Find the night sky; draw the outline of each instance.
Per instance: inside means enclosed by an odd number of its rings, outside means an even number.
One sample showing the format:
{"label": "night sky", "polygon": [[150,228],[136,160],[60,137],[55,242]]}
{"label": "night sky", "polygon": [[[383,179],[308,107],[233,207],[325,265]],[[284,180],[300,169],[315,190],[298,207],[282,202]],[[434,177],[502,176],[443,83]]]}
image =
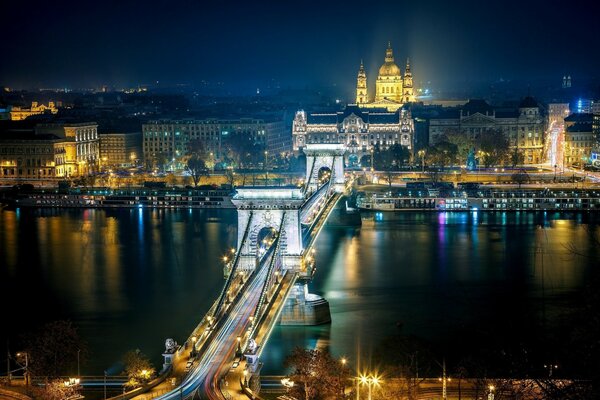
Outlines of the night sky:
{"label": "night sky", "polygon": [[405,57],[410,56],[416,83],[430,81],[430,86],[450,87],[478,81],[560,79],[564,73],[577,78],[594,78],[600,70],[600,30],[597,25],[600,14],[590,1],[498,1],[492,4],[486,1],[318,1],[237,2],[231,1],[35,1],[7,1],[2,7],[2,61],[0,65],[0,84],[17,88],[48,87],[78,87],[135,85],[159,81],[166,84],[212,82],[220,81],[241,87],[266,86],[274,82],[284,86],[353,86],[360,59],[364,59],[370,83],[374,82],[377,69],[382,62],[387,41],[392,41],[397,63],[403,67]]}

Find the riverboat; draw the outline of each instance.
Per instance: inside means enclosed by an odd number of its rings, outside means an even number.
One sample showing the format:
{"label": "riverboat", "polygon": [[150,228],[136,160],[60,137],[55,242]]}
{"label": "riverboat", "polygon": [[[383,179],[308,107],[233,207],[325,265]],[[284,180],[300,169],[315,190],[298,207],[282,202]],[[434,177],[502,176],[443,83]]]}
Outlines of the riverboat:
{"label": "riverboat", "polygon": [[362,210],[387,211],[410,211],[414,210],[431,211],[470,211],[474,210],[493,211],[551,211],[574,211],[579,210],[600,211],[600,190],[593,190],[575,189],[571,190],[553,189],[529,189],[525,190],[509,189],[484,189],[467,191],[455,190],[413,190],[403,189],[395,192],[377,193],[366,193],[362,192],[357,195],[357,207]]}
{"label": "riverboat", "polygon": [[95,188],[93,189],[42,190],[20,191],[13,191],[5,192],[3,197],[5,202],[14,207],[51,207],[98,208],[227,208],[235,208],[231,201],[234,191],[227,189],[209,189],[205,190],[189,189],[157,189],[139,188],[125,189]]}

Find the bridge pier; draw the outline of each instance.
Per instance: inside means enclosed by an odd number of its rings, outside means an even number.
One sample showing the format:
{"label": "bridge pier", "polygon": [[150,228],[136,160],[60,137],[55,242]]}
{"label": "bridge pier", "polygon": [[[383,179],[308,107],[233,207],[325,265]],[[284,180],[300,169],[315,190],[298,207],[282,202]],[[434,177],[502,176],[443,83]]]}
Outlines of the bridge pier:
{"label": "bridge pier", "polygon": [[308,287],[306,283],[296,283],[290,293],[282,311],[280,321],[280,325],[286,325],[307,326],[325,324],[331,322],[331,315],[328,301],[320,296],[308,292]]}

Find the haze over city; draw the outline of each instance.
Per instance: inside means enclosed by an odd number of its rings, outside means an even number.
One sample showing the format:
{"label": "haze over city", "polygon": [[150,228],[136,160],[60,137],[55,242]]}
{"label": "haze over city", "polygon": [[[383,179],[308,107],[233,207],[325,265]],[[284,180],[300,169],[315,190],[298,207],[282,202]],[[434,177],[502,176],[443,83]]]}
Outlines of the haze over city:
{"label": "haze over city", "polygon": [[40,1],[27,2],[9,2],[3,6],[5,36],[3,47],[12,60],[0,65],[0,83],[13,88],[54,87],[82,88],[103,86],[121,87],[155,83],[200,85],[203,81],[224,83],[234,94],[245,94],[257,88],[278,85],[285,87],[341,86],[346,93],[360,61],[364,60],[367,71],[374,72],[389,40],[400,59],[410,58],[419,72],[415,79],[440,89],[457,90],[508,80],[536,86],[558,80],[567,73],[582,82],[597,78],[600,58],[593,48],[600,38],[593,5],[586,1],[505,1],[480,3],[475,1],[375,2],[243,2],[159,1],[143,3],[128,1],[87,2],[65,1],[58,5]]}

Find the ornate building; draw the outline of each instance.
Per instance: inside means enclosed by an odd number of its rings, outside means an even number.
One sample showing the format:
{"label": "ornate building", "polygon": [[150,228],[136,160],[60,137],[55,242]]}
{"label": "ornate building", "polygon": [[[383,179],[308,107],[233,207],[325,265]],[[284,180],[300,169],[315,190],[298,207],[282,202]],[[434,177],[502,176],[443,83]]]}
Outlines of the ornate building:
{"label": "ornate building", "polygon": [[494,107],[483,100],[473,99],[461,107],[449,108],[439,115],[430,119],[429,124],[429,145],[434,144],[444,139],[444,136],[452,133],[459,132],[468,134],[470,138],[476,139],[490,131],[500,131],[505,135],[511,148],[523,154],[525,164],[538,164],[544,162],[544,135],[546,128],[546,119],[542,114],[542,110],[536,100],[528,96],[523,99],[517,107],[506,108]]}
{"label": "ornate building", "polygon": [[400,109],[394,112],[382,110],[366,110],[354,105],[349,105],[342,111],[331,113],[307,113],[302,110],[298,111],[295,116],[292,130],[294,151],[299,152],[309,144],[344,143],[347,149],[346,157],[348,165],[356,165],[362,156],[370,154],[371,150],[378,145],[383,151],[396,143],[406,147],[412,152],[413,145],[414,123],[409,111],[405,109]]}
{"label": "ornate building", "polygon": [[401,69],[395,64],[392,47],[388,42],[384,63],[380,68],[376,82],[374,96],[369,97],[368,92],[366,72],[362,60],[357,77],[356,102],[360,107],[367,108],[384,108],[391,112],[398,110],[405,103],[411,102],[415,100],[414,95],[412,75],[409,61],[407,60],[404,78]]}

